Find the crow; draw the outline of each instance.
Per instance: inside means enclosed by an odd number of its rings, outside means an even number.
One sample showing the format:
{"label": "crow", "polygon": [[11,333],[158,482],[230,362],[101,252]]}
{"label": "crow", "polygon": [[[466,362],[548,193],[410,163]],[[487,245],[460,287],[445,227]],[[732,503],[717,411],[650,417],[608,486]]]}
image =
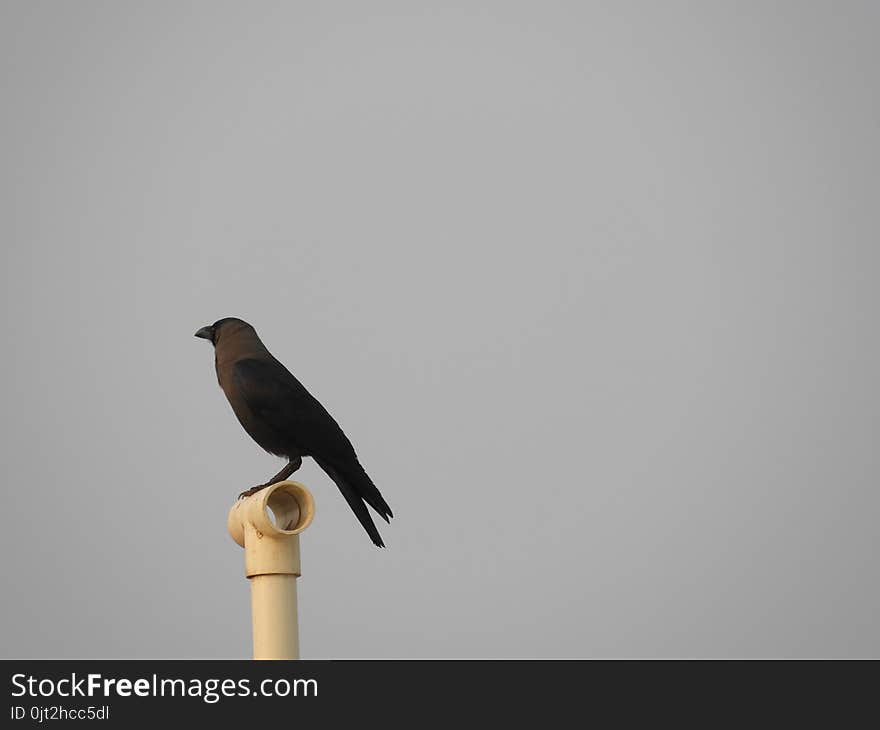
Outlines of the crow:
{"label": "crow", "polygon": [[387,523],[393,515],[391,509],[360,463],[352,445],[336,421],[321,404],[266,348],[251,325],[240,319],[228,316],[198,330],[194,336],[209,340],[214,346],[216,372],[219,384],[243,428],[259,446],[271,454],[286,458],[289,462],[280,472],[266,482],[241,493],[241,499],[289,477],[301,466],[303,457],[311,456],[335,483],[376,547],[385,546],[366,506],[370,505]]}

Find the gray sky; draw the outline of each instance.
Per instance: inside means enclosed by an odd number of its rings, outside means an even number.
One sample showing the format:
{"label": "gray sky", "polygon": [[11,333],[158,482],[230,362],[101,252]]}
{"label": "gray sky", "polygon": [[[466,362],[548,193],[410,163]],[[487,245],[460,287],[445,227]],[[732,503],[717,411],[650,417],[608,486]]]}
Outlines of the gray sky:
{"label": "gray sky", "polygon": [[191,335],[222,316],[242,316],[341,423],[397,517],[381,531],[389,549],[374,549],[334,486],[309,459],[297,476],[316,494],[318,517],[302,537],[301,638],[303,657],[873,656],[880,654],[877,515],[880,504],[878,289],[880,210],[880,7],[875,3],[239,3],[7,2],[0,4],[0,239],[3,243],[2,453],[4,474],[2,656],[38,657],[239,657],[250,652],[249,598],[241,551],[226,534],[225,515],[235,495],[281,468],[245,436],[216,384],[210,347]]}

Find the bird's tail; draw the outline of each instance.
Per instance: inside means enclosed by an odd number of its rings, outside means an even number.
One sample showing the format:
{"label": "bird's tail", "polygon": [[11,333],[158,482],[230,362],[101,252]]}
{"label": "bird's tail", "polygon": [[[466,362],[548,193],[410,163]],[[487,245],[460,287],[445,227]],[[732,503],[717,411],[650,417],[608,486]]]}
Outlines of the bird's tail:
{"label": "bird's tail", "polygon": [[341,466],[313,456],[317,463],[337,485],[349,505],[375,545],[379,547],[385,547],[381,537],[371,517],[366,505],[369,504],[387,523],[393,515],[391,509],[358,461]]}

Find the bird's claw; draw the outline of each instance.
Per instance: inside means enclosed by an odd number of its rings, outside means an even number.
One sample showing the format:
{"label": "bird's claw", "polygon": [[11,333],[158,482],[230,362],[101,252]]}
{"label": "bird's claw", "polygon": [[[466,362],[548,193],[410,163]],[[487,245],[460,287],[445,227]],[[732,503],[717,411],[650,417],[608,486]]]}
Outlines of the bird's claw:
{"label": "bird's claw", "polygon": [[260,491],[269,485],[262,484],[253,487],[240,493],[238,497],[239,500],[245,499]]}

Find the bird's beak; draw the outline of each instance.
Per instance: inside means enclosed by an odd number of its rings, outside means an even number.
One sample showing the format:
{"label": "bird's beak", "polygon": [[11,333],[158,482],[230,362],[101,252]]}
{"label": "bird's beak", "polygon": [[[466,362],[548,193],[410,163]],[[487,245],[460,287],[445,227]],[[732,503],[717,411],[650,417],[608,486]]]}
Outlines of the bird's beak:
{"label": "bird's beak", "polygon": [[200,329],[196,332],[194,336],[198,338],[203,338],[213,342],[213,330],[211,326],[205,326]]}

